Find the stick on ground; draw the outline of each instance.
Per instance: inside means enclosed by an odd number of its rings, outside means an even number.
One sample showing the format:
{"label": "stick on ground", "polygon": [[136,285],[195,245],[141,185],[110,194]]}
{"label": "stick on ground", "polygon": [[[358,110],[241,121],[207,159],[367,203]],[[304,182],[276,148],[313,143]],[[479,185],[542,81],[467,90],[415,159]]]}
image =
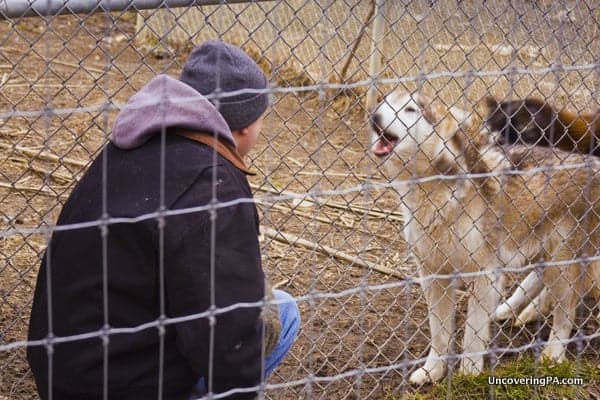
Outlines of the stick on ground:
{"label": "stick on ground", "polygon": [[345,253],[333,248],[303,239],[295,235],[279,231],[266,227],[261,227],[261,231],[267,236],[275,240],[288,244],[303,247],[312,250],[318,251],[322,253],[341,260],[346,261],[366,269],[375,271],[401,279],[406,279],[403,275],[393,269],[376,264],[372,264],[364,261],[354,256]]}
{"label": "stick on ground", "polygon": [[32,157],[47,160],[59,162],[64,164],[68,164],[84,168],[88,166],[87,162],[82,161],[66,157],[60,157],[50,153],[21,146],[3,143],[0,143],[0,148],[6,149],[13,150]]}

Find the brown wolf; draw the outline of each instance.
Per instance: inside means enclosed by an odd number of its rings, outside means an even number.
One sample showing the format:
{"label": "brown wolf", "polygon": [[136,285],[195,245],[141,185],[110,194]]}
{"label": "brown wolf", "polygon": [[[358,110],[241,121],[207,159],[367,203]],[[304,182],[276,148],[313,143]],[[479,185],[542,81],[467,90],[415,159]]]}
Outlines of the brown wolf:
{"label": "brown wolf", "polygon": [[486,122],[487,127],[494,133],[498,142],[504,144],[531,144],[557,148],[567,151],[572,151],[584,154],[592,154],[600,156],[600,113],[596,112],[578,113],[567,109],[559,110],[545,101],[534,97],[529,97],[522,99],[499,101],[492,97],[486,99],[488,111]]}
{"label": "brown wolf", "polygon": [[[496,142],[503,145],[522,144],[545,146],[585,154],[600,156],[600,112],[584,112],[580,113],[566,109],[559,110],[544,100],[534,97],[528,97],[521,99],[499,101],[492,96],[485,99],[488,111],[485,121],[486,126],[491,132]],[[519,326],[548,314],[551,307],[551,302],[538,274],[532,272],[519,286],[512,296],[499,306],[495,314],[495,319],[502,320],[514,317],[514,325]],[[525,303],[529,303],[522,311],[521,308]]]}

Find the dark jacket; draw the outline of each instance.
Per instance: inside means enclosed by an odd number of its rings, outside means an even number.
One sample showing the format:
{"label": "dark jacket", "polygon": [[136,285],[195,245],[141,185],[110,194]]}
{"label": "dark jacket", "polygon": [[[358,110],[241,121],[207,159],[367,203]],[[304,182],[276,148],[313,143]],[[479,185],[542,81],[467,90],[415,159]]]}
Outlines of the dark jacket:
{"label": "dark jacket", "polygon": [[[188,316],[209,310],[212,295],[217,309],[238,303],[260,301],[264,295],[264,276],[261,266],[258,238],[258,218],[255,205],[249,200],[215,210],[213,215],[207,210],[164,217],[164,226],[159,218],[141,218],[138,222],[116,221],[107,225],[56,230],[53,234],[39,271],[30,323],[29,340],[46,339],[51,323],[53,336],[60,337],[95,332],[103,328],[129,328],[159,321],[163,302],[165,318]],[[213,330],[207,317],[166,325],[164,329],[154,326],[131,333],[110,334],[105,342],[99,337],[53,344],[50,377],[48,350],[45,346],[28,347],[28,357],[41,397],[47,398],[50,380],[54,399],[101,399],[104,385],[103,372],[106,366],[108,399],[158,399],[160,386],[165,399],[187,399],[200,376],[208,377],[212,354],[213,393],[260,383],[262,334],[260,306],[236,309],[216,316]],[[189,123],[173,123],[165,115],[177,115],[177,110],[163,114],[165,124],[156,126],[155,110],[137,106],[139,99],[151,99],[157,92],[147,87],[122,112],[115,125],[112,141],[102,151],[72,192],[58,219],[57,226],[102,220],[102,218],[137,217],[158,211],[162,203],[167,211],[208,205],[215,194],[218,202],[253,198],[245,174],[207,145],[174,134],[181,128],[199,128],[198,120],[207,123],[205,131],[216,134],[229,144],[230,138],[219,135],[224,122],[213,106],[190,107]],[[179,84],[160,76],[159,81],[163,91],[179,93]],[[128,127],[144,135],[143,140],[127,131]],[[252,398],[252,392],[230,398]],[[51,302],[51,320],[47,317],[50,298]],[[131,125],[121,123],[126,119],[138,123]],[[165,131],[163,150],[160,131]],[[123,136],[132,144],[123,146]],[[161,180],[165,184],[161,202]],[[180,107],[172,102],[169,107]]]}

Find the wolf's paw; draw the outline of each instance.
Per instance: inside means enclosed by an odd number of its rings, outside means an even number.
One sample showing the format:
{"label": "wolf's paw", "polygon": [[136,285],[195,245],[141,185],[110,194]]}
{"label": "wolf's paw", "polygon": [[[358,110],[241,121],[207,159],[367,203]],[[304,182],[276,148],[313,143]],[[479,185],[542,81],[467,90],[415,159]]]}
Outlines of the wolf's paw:
{"label": "wolf's paw", "polygon": [[473,360],[466,358],[461,361],[459,372],[464,375],[477,375],[483,372],[483,359],[477,360]]}
{"label": "wolf's paw", "polygon": [[502,321],[507,320],[514,317],[514,313],[512,307],[505,303],[501,303],[496,309],[493,315],[493,319],[496,321]]}
{"label": "wolf's paw", "polygon": [[566,358],[564,346],[561,344],[548,344],[543,351],[541,355],[542,360],[545,360],[558,363],[565,361]]}
{"label": "wolf's paw", "polygon": [[543,316],[541,312],[537,309],[533,303],[530,303],[518,316],[514,321],[513,326],[517,327],[521,327],[530,322],[538,320],[539,318]]}
{"label": "wolf's paw", "polygon": [[416,385],[422,385],[426,383],[435,382],[441,380],[444,374],[444,364],[438,365],[430,370],[424,368],[426,367],[421,367],[412,373],[409,379],[409,383]]}

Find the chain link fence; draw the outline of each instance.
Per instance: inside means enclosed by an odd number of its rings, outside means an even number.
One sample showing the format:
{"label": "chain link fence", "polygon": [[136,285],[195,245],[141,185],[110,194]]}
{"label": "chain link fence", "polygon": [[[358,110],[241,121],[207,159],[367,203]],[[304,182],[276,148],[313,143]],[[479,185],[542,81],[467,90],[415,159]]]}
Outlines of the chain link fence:
{"label": "chain link fence", "polygon": [[[297,297],[303,319],[300,335],[288,358],[268,381],[265,398],[355,399],[460,398],[461,380],[451,377],[440,387],[409,385],[408,376],[424,359],[430,346],[428,311],[403,232],[401,201],[379,170],[379,161],[368,153],[370,142],[366,96],[368,91],[380,99],[394,89],[425,92],[446,105],[471,110],[475,118],[484,118],[486,96],[502,99],[535,96],[578,112],[597,110],[600,2],[594,1],[368,1],[281,0],[213,4],[177,8],[137,9],[134,2],[120,11],[90,9],[88,13],[31,17],[9,15],[0,24],[0,400],[37,398],[25,353],[27,326],[38,267],[58,214],[74,185],[108,139],[115,116],[126,100],[159,72],[177,76],[192,46],[218,37],[243,47],[269,75],[274,99],[256,149],[250,155],[255,176],[250,178],[261,218],[263,265],[272,282]],[[517,329],[506,323],[495,326],[490,369],[520,359],[520,354],[538,354],[549,331],[542,319]],[[579,377],[587,364],[599,365],[598,337],[597,303],[586,301],[577,323],[577,341],[569,346],[569,358],[577,364]],[[597,371],[585,374],[585,383],[560,393],[563,398],[597,398],[600,394]],[[467,292],[460,292],[457,321],[465,320]],[[484,385],[480,398],[507,398]],[[534,360],[534,372],[542,367]]]}

